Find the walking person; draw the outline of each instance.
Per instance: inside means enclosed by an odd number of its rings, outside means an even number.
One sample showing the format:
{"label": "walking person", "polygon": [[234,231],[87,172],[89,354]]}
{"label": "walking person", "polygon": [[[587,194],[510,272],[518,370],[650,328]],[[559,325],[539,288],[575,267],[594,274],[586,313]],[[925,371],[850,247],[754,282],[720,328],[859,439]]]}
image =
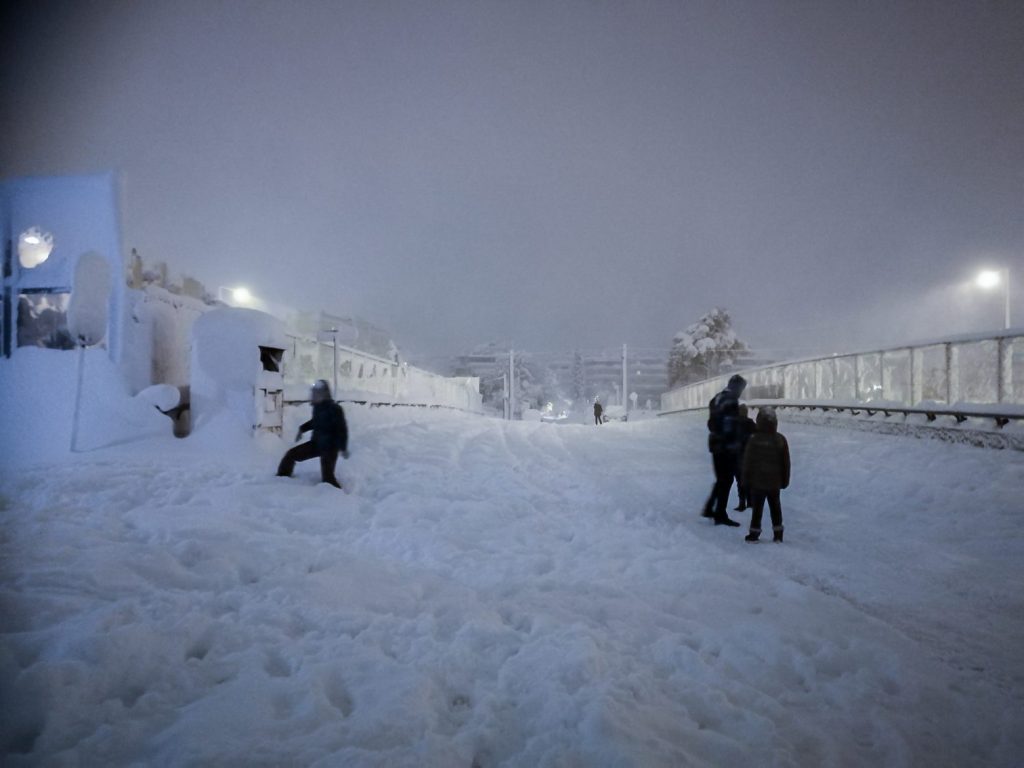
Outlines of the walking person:
{"label": "walking person", "polygon": [[782,542],[784,530],[780,494],[781,490],[789,487],[791,467],[788,443],[785,437],[777,431],[777,417],[773,409],[765,408],[759,411],[756,421],[757,429],[748,442],[743,461],[742,475],[748,486],[753,510],[749,533],[744,539],[749,542],[759,541],[764,505],[766,501],[769,505],[774,542]]}
{"label": "walking person", "polygon": [[729,380],[725,389],[710,400],[708,426],[709,431],[708,446],[712,455],[715,480],[711,495],[705,505],[703,516],[713,518],[715,525],[739,527],[739,523],[728,517],[727,512],[728,499],[736,473],[740,446],[739,414],[739,399],[746,386],[746,379],[735,373]]}
{"label": "walking person", "polygon": [[339,452],[346,460],[349,455],[347,450],[348,432],[344,412],[341,406],[333,401],[328,383],[321,379],[316,382],[311,390],[312,418],[300,426],[296,439],[298,441],[305,432],[312,431],[312,439],[288,450],[279,464],[277,476],[291,477],[296,462],[300,462],[319,457],[320,461],[322,482],[328,483],[340,489],[341,485],[335,477],[335,468]]}
{"label": "walking person", "polygon": [[603,412],[603,408],[599,400],[595,399],[593,408],[595,421],[595,425],[599,425],[603,423],[603,419],[602,416]]}

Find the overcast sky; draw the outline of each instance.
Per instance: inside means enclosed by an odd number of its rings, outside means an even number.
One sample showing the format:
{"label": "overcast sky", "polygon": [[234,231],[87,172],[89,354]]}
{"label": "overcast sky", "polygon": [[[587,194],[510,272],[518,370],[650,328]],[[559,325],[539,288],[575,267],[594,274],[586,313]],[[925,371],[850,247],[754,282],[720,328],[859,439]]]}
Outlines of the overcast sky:
{"label": "overcast sky", "polygon": [[830,349],[1000,326],[1000,298],[964,286],[980,265],[1015,267],[1017,323],[1024,324],[1024,22],[1024,2],[1005,2],[513,2],[175,2],[28,3],[3,17],[0,171],[5,176],[116,170],[122,175],[124,245],[216,286],[243,284],[276,303],[359,313],[390,329],[408,352],[451,352],[495,338],[540,351],[621,344],[668,346],[673,334],[716,304],[732,310],[739,334],[761,347]]}

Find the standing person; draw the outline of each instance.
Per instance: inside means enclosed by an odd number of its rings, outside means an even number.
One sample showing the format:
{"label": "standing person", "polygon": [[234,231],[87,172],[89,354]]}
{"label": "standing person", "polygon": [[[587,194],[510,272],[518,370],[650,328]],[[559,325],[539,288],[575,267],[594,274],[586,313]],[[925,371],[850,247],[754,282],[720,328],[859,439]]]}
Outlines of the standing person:
{"label": "standing person", "polygon": [[295,463],[318,457],[320,461],[322,482],[328,483],[340,489],[341,485],[335,477],[335,468],[339,451],[346,460],[349,455],[347,450],[348,432],[344,412],[340,405],[333,401],[328,383],[321,379],[316,382],[311,391],[311,398],[313,411],[311,419],[300,426],[296,439],[299,440],[305,432],[312,430],[313,434],[311,440],[288,450],[280,462],[277,475],[291,477]]}
{"label": "standing person", "polygon": [[600,400],[595,399],[593,410],[594,412],[595,424],[598,425],[602,424],[603,420],[602,418],[603,408],[599,401]]}
{"label": "standing person", "polygon": [[789,485],[791,468],[788,443],[785,437],[777,431],[777,416],[771,408],[759,410],[756,422],[757,430],[749,440],[743,460],[742,474],[748,486],[753,508],[749,533],[744,540],[755,543],[759,539],[764,506],[766,499],[769,506],[775,542],[782,542],[784,531],[780,495],[780,491]]}
{"label": "standing person", "polygon": [[749,418],[747,405],[741,404],[738,409],[739,447],[737,455],[736,475],[735,479],[739,498],[738,505],[733,511],[743,511],[749,507],[749,496],[748,487],[742,474],[743,458],[746,446],[751,436],[756,430],[755,421]]}
{"label": "standing person", "polygon": [[746,386],[745,378],[735,373],[729,380],[725,389],[714,397],[709,404],[708,428],[710,433],[708,440],[709,450],[712,454],[714,471],[716,480],[710,497],[705,505],[703,516],[713,517],[715,525],[739,527],[739,523],[728,517],[727,512],[728,499],[736,472],[739,447],[739,398]]}

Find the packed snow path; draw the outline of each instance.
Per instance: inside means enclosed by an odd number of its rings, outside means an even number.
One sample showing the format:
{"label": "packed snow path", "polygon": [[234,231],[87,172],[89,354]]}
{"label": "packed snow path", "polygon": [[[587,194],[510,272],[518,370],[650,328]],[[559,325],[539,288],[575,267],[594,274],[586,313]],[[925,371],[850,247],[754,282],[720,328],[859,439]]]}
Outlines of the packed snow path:
{"label": "packed snow path", "polygon": [[601,427],[514,423],[435,412],[349,409],[354,457],[338,466],[347,494],[317,483],[315,462],[302,465],[293,480],[272,477],[283,442],[217,450],[200,438],[158,440],[82,454],[3,477],[0,594],[0,760],[3,764],[366,766],[708,766],[1015,765],[1024,753],[1024,547],[1021,536],[1024,454],[782,423],[793,452],[794,484],[783,495],[787,543],[746,544],[743,529],[714,528],[698,514],[712,481],[702,419],[681,417]]}

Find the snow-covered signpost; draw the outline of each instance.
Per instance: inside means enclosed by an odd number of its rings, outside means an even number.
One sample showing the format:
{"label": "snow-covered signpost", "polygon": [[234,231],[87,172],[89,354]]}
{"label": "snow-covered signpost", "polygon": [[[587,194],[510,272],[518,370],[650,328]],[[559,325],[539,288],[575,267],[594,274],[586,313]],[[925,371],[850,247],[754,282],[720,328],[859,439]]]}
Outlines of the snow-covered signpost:
{"label": "snow-covered signpost", "polygon": [[110,292],[110,270],[108,262],[100,254],[88,253],[80,257],[76,265],[73,285],[68,312],[68,329],[79,350],[76,390],[71,439],[71,451],[76,450],[84,371],[85,349],[102,341],[107,333]]}

